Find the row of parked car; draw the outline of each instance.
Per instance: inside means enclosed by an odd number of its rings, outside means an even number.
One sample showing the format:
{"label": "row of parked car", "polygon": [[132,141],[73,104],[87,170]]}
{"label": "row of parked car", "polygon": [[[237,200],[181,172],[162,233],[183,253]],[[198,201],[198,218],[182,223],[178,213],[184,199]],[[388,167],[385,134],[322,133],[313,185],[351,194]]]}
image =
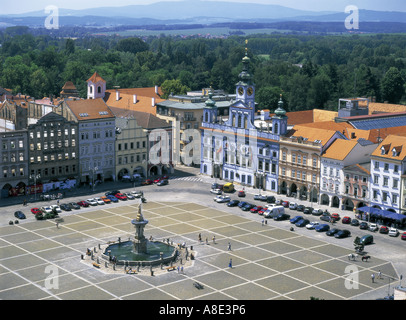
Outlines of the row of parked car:
{"label": "row of parked car", "polygon": [[[345,238],[351,235],[351,230],[335,228],[330,228],[330,224],[322,223],[316,221],[311,223],[309,219],[299,215],[291,219],[289,214],[284,211],[285,208],[298,211],[308,215],[319,216],[321,221],[329,222],[333,224],[341,220],[342,224],[357,226],[363,230],[377,231],[395,237],[399,235],[399,231],[395,228],[391,228],[384,226],[379,227],[375,224],[369,224],[363,221],[361,222],[357,219],[352,219],[347,216],[341,218],[338,213],[330,213],[326,210],[299,205],[293,202],[274,199],[276,197],[256,194],[253,199],[269,203],[265,205],[258,205],[239,200],[232,200],[230,196],[226,195],[217,195],[213,200],[219,203],[225,203],[229,207],[238,207],[244,211],[248,211],[252,213],[262,215],[267,218],[271,218],[276,221],[290,220],[290,222],[298,227],[302,227],[319,232],[325,232],[329,236],[333,236],[337,238]],[[363,237],[363,244],[373,243],[373,235],[367,235]],[[406,241],[406,231],[399,237]]]}
{"label": "row of parked car", "polygon": [[83,207],[86,207],[102,205],[119,202],[120,200],[122,201],[131,200],[142,197],[143,193],[139,191],[133,191],[130,193],[122,193],[118,190],[106,192],[104,196],[96,197],[83,200],[76,202],[63,203],[59,205],[55,205],[43,206],[39,208],[32,208],[31,211],[34,215],[51,213],[58,214],[64,211],[68,211],[77,210]]}

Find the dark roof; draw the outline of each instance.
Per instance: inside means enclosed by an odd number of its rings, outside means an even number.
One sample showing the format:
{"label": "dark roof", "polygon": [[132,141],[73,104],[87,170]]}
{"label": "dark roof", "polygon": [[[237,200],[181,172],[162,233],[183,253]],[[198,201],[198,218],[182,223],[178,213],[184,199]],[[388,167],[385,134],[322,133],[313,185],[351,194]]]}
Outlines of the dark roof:
{"label": "dark roof", "polygon": [[161,119],[150,113],[131,110],[113,107],[110,107],[111,110],[116,117],[122,117],[135,118],[138,125],[145,129],[152,130],[152,129],[165,128],[172,127],[172,124],[165,121],[165,120]]}

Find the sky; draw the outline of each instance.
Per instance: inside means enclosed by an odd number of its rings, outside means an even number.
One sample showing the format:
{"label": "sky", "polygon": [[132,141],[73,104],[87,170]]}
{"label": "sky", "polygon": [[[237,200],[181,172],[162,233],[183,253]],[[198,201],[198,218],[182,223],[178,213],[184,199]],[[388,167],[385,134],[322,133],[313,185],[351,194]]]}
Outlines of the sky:
{"label": "sky", "polygon": [[[406,0],[315,0],[222,0],[221,1],[238,2],[243,2],[280,5],[297,9],[313,11],[334,11],[343,12],[348,5],[354,5],[361,9],[365,9],[383,11],[401,11],[406,12]],[[139,4],[148,4],[161,1],[175,1],[173,0],[86,0],[23,0],[0,0],[0,15],[4,14],[23,13],[33,11],[43,11],[48,5],[53,5],[59,8],[72,9],[82,9],[98,7],[121,6]],[[203,0],[206,1],[220,1],[220,0]],[[184,1],[197,1],[195,0],[181,0]]]}

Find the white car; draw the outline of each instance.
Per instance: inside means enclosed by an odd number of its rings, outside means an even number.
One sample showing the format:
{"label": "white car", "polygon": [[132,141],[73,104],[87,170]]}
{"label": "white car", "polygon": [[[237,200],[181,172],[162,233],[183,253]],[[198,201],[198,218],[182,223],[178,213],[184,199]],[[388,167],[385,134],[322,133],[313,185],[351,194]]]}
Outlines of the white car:
{"label": "white car", "polygon": [[315,227],[321,223],[317,222],[310,222],[310,223],[306,225],[306,226],[307,229],[311,230],[315,229]]}
{"label": "white car", "polygon": [[93,199],[97,202],[98,205],[104,205],[105,203],[101,198],[97,197]]}
{"label": "white car", "polygon": [[370,223],[369,226],[368,230],[369,229],[371,231],[377,231],[379,229],[377,224],[373,223]]}
{"label": "white car", "polygon": [[87,199],[86,202],[90,204],[89,205],[93,206],[97,206],[98,203],[97,202],[95,199],[91,198],[92,199]]}
{"label": "white car", "polygon": [[390,228],[389,231],[388,235],[393,237],[397,237],[399,235],[399,231],[395,228]]}
{"label": "white car", "polygon": [[297,205],[298,207],[297,203],[291,202],[289,205],[289,209],[296,210],[297,210]]}
{"label": "white car", "polygon": [[52,211],[56,213],[60,213],[62,212],[61,208],[57,205],[51,205],[50,207]]}
{"label": "white car", "polygon": [[230,196],[222,195],[217,196],[215,199],[214,197],[214,201],[216,201],[218,203],[223,203],[231,201],[231,200]]}
{"label": "white car", "polygon": [[141,191],[137,191],[133,190],[135,191],[131,191],[131,194],[135,196],[135,198],[141,198],[143,196],[143,192]]}
{"label": "white car", "polygon": [[222,190],[220,189],[211,189],[210,191],[211,193],[221,195],[222,194]]}
{"label": "white car", "polygon": [[41,207],[40,209],[42,212],[46,214],[47,213],[52,213],[53,212],[51,208],[49,207]]}

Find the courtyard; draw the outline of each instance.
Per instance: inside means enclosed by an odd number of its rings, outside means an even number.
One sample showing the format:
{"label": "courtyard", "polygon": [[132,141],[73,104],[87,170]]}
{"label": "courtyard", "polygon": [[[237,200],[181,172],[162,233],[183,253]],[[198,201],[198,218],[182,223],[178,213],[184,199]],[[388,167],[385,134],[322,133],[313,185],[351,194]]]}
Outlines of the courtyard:
{"label": "courtyard", "polygon": [[[10,226],[1,226],[0,252],[0,299],[17,299],[108,300],[112,299],[133,300],[179,300],[190,299],[213,300],[264,300],[269,299],[308,300],[312,297],[328,300],[339,300],[354,299],[371,291],[388,286],[388,279],[399,280],[392,263],[375,257],[367,262],[347,260],[351,250],[320,240],[289,231],[284,225],[266,224],[214,208],[190,202],[151,201],[143,205],[143,215],[149,222],[145,230],[145,235],[157,239],[169,239],[175,243],[185,243],[196,252],[195,260],[186,264],[183,272],[160,270],[154,276],[142,274],[127,274],[119,269],[112,273],[84,262],[81,257],[87,249],[121,238],[133,237],[134,231],[130,221],[136,217],[138,203],[130,202],[120,206],[104,206],[74,214],[64,216],[64,222],[57,228],[54,221],[36,221]],[[382,279],[371,280],[371,274],[383,273]],[[194,285],[197,281],[202,287],[198,290]],[[201,243],[198,238],[200,233],[202,238]]]}

